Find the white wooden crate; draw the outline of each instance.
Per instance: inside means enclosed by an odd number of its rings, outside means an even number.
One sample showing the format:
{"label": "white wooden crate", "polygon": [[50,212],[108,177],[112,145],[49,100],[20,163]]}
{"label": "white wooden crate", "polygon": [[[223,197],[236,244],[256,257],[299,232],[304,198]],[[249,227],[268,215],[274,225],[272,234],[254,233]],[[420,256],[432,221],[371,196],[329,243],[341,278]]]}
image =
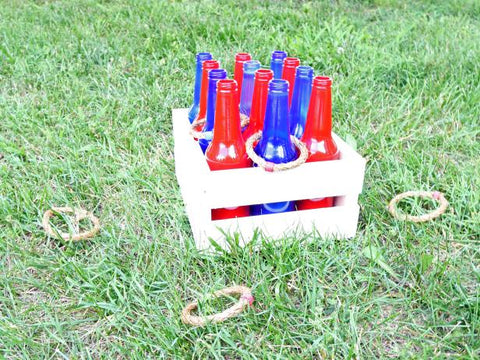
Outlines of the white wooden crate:
{"label": "white wooden crate", "polygon": [[[243,244],[251,240],[255,230],[259,230],[269,238],[278,239],[293,231],[301,231],[310,232],[314,230],[322,236],[334,236],[338,238],[347,238],[355,236],[359,214],[358,197],[362,190],[366,160],[336,135],[333,135],[341,153],[341,160],[306,163],[297,168],[283,172],[269,173],[258,167],[217,171],[210,170],[199,145],[189,134],[190,125],[187,114],[188,109],[173,109],[172,114],[175,146],[174,150],[176,174],[196,245],[198,249],[208,249],[211,245],[209,238],[214,240],[223,247],[228,248],[222,231],[232,234],[237,231]],[[327,197],[336,196],[336,203],[334,207],[212,221],[210,209],[284,201]]]}

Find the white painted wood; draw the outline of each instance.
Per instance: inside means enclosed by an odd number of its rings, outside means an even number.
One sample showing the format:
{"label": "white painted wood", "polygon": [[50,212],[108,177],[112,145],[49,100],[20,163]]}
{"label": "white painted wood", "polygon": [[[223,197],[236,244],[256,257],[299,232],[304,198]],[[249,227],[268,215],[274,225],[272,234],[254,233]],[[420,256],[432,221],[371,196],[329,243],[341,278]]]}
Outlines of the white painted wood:
{"label": "white painted wood", "polygon": [[[175,170],[196,244],[199,249],[209,249],[211,238],[221,245],[226,246],[222,230],[228,233],[239,232],[244,243],[250,241],[255,229],[259,229],[263,234],[272,238],[279,238],[290,232],[299,231],[315,231],[323,236],[335,236],[339,238],[347,238],[355,235],[359,214],[358,195],[362,191],[366,161],[353,149],[336,135],[334,137],[341,153],[341,160],[310,163],[304,164],[296,169],[275,173],[269,173],[260,168],[250,168],[219,171],[210,171],[199,145],[189,134],[190,126],[187,115],[187,109],[174,109],[172,113],[175,145]],[[267,215],[217,221],[211,221],[211,209],[272,202],[323,197],[336,196],[336,207]]]}

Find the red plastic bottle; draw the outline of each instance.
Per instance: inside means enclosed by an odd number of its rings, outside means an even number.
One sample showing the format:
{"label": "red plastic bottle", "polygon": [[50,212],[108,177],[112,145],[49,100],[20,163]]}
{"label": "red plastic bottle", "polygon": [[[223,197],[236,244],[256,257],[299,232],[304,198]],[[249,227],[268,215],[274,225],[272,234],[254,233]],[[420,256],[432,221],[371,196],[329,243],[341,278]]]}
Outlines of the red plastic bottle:
{"label": "red plastic bottle", "polygon": [[237,53],[235,57],[234,79],[237,83],[238,89],[238,95],[240,99],[240,96],[242,87],[243,75],[243,63],[252,59],[251,55],[248,53]]}
{"label": "red plastic bottle", "polygon": [[[332,100],[331,89],[332,81],[330,77],[322,76],[318,76],[314,78],[311,96],[306,123],[305,131],[301,139],[306,145],[309,152],[308,162],[335,160],[339,159],[340,153],[332,136]],[[329,196],[328,198],[323,198],[297,201],[297,206],[298,210],[302,210],[329,207],[333,206],[334,198]],[[323,175],[328,177],[328,174]]]}
{"label": "red plastic bottle", "polygon": [[[206,159],[211,171],[250,167],[253,164],[247,155],[245,145],[241,131],[237,84],[235,80],[227,79],[217,81],[217,95],[213,136],[212,140],[205,153]],[[249,206],[242,206],[240,207],[217,209],[212,209],[212,220],[217,220],[238,217],[249,216]],[[236,192],[236,189],[231,190]]]}
{"label": "red plastic bottle", "polygon": [[263,124],[266,110],[266,106],[268,94],[268,85],[269,81],[273,79],[273,71],[266,69],[260,69],[255,72],[255,81],[254,88],[251,111],[250,116],[250,121],[247,127],[243,133],[243,138],[245,141],[251,136],[257,132],[263,130]]}
{"label": "red plastic bottle", "polygon": [[[197,117],[194,121],[200,120],[201,119],[205,119],[206,115],[207,107],[208,81],[208,72],[212,69],[217,69],[221,66],[217,60],[207,60],[203,62],[202,71],[201,91],[200,98],[199,112]],[[203,125],[200,126],[196,126],[195,129],[197,131],[202,131]]]}
{"label": "red plastic bottle", "polygon": [[282,77],[283,79],[288,81],[289,83],[289,105],[290,107],[293,93],[295,78],[296,68],[300,65],[300,61],[298,58],[290,57],[286,57],[284,60]]}

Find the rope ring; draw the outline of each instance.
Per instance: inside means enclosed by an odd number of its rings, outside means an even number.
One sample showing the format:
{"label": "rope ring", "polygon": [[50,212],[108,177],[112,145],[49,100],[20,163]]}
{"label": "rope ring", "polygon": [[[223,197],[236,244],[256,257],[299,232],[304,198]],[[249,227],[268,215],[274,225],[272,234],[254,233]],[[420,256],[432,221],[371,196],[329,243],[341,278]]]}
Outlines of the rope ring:
{"label": "rope ring", "polygon": [[[447,208],[449,204],[445,197],[443,193],[436,191],[431,192],[423,191],[407,191],[396,196],[391,200],[388,206],[389,211],[393,217],[399,220],[406,220],[418,223],[428,221],[433,219],[443,214]],[[419,216],[415,216],[404,214],[398,212],[395,205],[401,200],[409,197],[414,197],[429,198],[435,200],[439,202],[439,207],[432,211],[426,214]]]}
{"label": "rope ring", "polygon": [[295,168],[305,163],[308,157],[308,150],[306,147],[306,145],[294,136],[290,135],[291,140],[300,152],[299,156],[296,160],[286,163],[277,164],[267,161],[256,154],[253,148],[253,144],[260,139],[262,135],[262,131],[258,131],[258,132],[249,137],[246,142],[246,149],[247,153],[250,158],[254,163],[268,172],[274,172],[287,170]]}
{"label": "rope ring", "polygon": [[204,126],[206,122],[206,118],[199,118],[201,119],[196,119],[191,125],[190,132],[189,130],[190,135],[197,139],[204,139],[211,140],[212,138],[213,132],[211,131],[205,132],[201,131],[197,131],[196,128],[199,126],[203,127]]}
{"label": "rope ring", "polygon": [[[191,136],[197,139],[201,139],[212,140],[213,136],[213,131],[198,131],[195,129],[199,126],[203,126],[206,122],[206,118],[202,118],[195,121],[191,124],[191,127],[189,132]],[[240,125],[242,129],[249,124],[250,120],[248,116],[244,114],[240,114],[241,124],[242,125]]]}
{"label": "rope ring", "polygon": [[250,117],[245,114],[240,114],[241,126],[242,129],[248,125],[250,121]]}
{"label": "rope ring", "polygon": [[239,294],[241,295],[237,303],[220,313],[206,316],[199,316],[191,315],[192,311],[198,308],[198,301],[196,300],[190,303],[182,310],[181,319],[184,324],[195,326],[203,326],[209,323],[220,323],[241,313],[247,306],[252,306],[254,299],[250,288],[243,286],[233,286],[215,292],[208,297],[213,298],[235,294]]}
{"label": "rope ring", "polygon": [[[66,241],[77,241],[86,239],[94,237],[100,230],[100,226],[99,219],[90,212],[82,209],[73,209],[69,207],[53,207],[46,211],[43,216],[42,225],[45,231],[49,236],[54,237],[60,237]],[[79,222],[83,219],[88,218],[93,224],[93,228],[87,231],[74,234],[65,233],[59,232],[60,233],[54,232],[50,224],[50,219],[55,213],[74,214],[74,226],[78,233]]]}

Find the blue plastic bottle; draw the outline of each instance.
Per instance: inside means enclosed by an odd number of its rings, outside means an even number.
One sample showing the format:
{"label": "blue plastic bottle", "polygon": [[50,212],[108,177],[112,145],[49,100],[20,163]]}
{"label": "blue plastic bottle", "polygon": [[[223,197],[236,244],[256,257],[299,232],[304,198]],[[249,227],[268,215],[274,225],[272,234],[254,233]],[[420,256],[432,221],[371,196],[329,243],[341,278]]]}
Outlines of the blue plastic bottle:
{"label": "blue plastic bottle", "polygon": [[254,86],[254,78],[255,72],[260,69],[261,63],[257,60],[252,60],[244,62],[243,67],[243,77],[241,93],[240,102],[240,113],[250,117]]}
{"label": "blue plastic bottle", "polygon": [[199,112],[200,95],[202,78],[202,65],[203,61],[213,59],[211,53],[205,52],[201,52],[196,54],[196,72],[195,79],[194,94],[194,98],[193,103],[189,111],[188,117],[191,124],[197,116]]}
{"label": "blue plastic bottle", "polygon": [[290,110],[290,133],[300,139],[302,137],[305,127],[312,88],[313,74],[314,73],[313,68],[309,66],[298,66],[296,69],[296,74],[292,99]]}
{"label": "blue plastic bottle", "polygon": [[270,66],[274,73],[274,79],[280,79],[282,78],[283,66],[283,60],[288,56],[286,52],[284,51],[276,50],[272,52],[271,57],[271,64]]}
{"label": "blue plastic bottle", "polygon": [[209,71],[208,78],[208,87],[207,104],[207,108],[206,121],[202,131],[203,133],[207,133],[205,138],[199,139],[199,143],[204,154],[211,141],[212,137],[212,133],[214,128],[215,114],[216,100],[217,88],[217,84],[218,80],[225,79],[227,78],[227,71],[223,69],[213,69]]}
{"label": "blue plastic bottle", "polygon": [[[289,127],[288,101],[289,91],[289,85],[287,80],[276,79],[270,81],[266,109],[263,131],[262,137],[254,150],[258,155],[266,160],[276,164],[289,162],[294,160],[298,157],[296,149],[290,138]],[[285,212],[295,210],[295,201],[289,201],[287,202],[282,202],[254,205],[251,208],[251,214],[256,215]]]}

